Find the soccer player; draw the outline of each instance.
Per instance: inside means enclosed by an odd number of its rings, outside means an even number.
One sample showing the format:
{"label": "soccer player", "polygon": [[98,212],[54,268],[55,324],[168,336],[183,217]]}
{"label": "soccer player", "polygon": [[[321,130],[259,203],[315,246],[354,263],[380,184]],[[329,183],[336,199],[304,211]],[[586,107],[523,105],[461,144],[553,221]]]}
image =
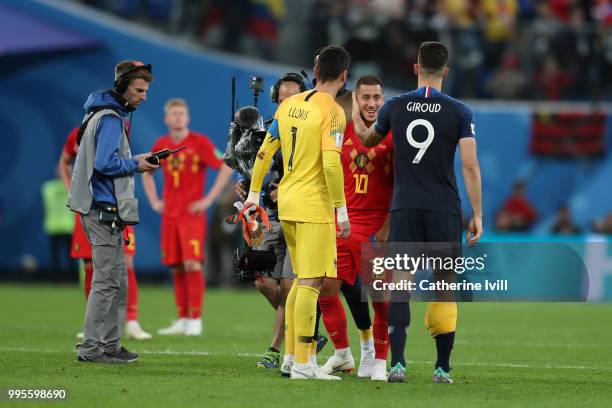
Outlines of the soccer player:
{"label": "soccer player", "polygon": [[[294,275],[278,216],[278,185],[283,174],[282,155],[278,151],[273,158],[270,171],[264,182],[262,200],[271,224],[271,231],[265,231],[265,240],[263,244],[255,249],[264,250],[274,250],[277,256],[277,262],[273,272],[269,275],[265,275],[255,281],[256,287],[266,298],[275,311],[275,317],[272,342],[260,360],[256,364],[256,368],[268,368],[272,369],[280,367],[280,350],[284,337],[285,305],[288,293],[293,283]],[[302,77],[295,73],[289,73],[282,76],[272,88],[271,97],[272,101],[279,105],[288,98],[305,91],[306,87]],[[246,195],[244,179],[240,179],[236,185],[236,191],[242,200],[246,200]]]}
{"label": "soccer player", "polygon": [[[220,153],[208,138],[189,129],[189,115],[187,103],[179,98],[172,98],[164,105],[165,121],[170,133],[159,138],[151,150],[155,152],[164,149],[176,149],[183,146],[187,148],[162,161],[164,185],[162,201],[158,196],[153,175],[143,172],[143,185],[150,204],[154,210],[162,215],[161,240],[161,256],[163,264],[171,267],[174,283],[174,294],[178,318],[170,327],[158,330],[160,335],[181,334],[192,336],[198,336],[202,334],[201,312],[205,286],[202,268],[206,226],[205,212],[215,201],[231,177],[233,171],[223,163]],[[206,173],[207,168],[219,169],[214,185],[208,194],[204,196]]]}
{"label": "soccer player", "polygon": [[289,98],[280,105],[275,114],[275,118],[257,155],[249,194],[245,204],[247,208],[258,205],[261,187],[272,157],[280,147],[283,155],[284,175],[279,185],[278,200],[279,216],[296,277],[288,295],[285,309],[286,345],[286,354],[295,356],[295,361],[291,369],[291,379],[309,379],[336,380],[340,377],[323,374],[310,361],[318,297],[325,277],[335,278],[337,274],[335,211],[338,219],[338,235],[345,237],[351,234],[343,188],[343,176],[340,155],[346,120],[341,107],[333,99],[347,80],[350,57],[342,47],[330,46],[322,50],[314,70],[317,83],[314,89]]}
{"label": "soccer player", "polygon": [[[378,146],[368,148],[364,146],[354,132],[354,126],[351,122],[346,128],[342,152],[342,160],[344,172],[344,189],[351,226],[351,234],[347,239],[337,238],[338,266],[338,283],[344,281],[346,285],[353,285],[361,272],[361,243],[370,241],[373,236],[378,241],[386,241],[389,233],[389,209],[393,188],[393,144],[390,132]],[[373,306],[375,312],[374,325],[360,330],[361,360],[357,376],[386,382],[386,363],[388,351],[387,315],[388,302],[374,301]],[[338,294],[331,296],[321,296],[319,300],[326,328],[335,345],[335,353],[322,368],[323,372],[329,373],[355,367],[349,347],[346,316]],[[355,89],[356,99],[360,114],[367,127],[375,122],[377,114],[384,102],[383,83],[378,77],[367,75],[357,79]],[[361,293],[359,289],[357,301],[361,302]]]}
{"label": "soccer player", "polygon": [[[457,145],[459,145],[465,185],[472,208],[472,217],[469,223],[467,237],[468,244],[473,245],[480,239],[482,232],[481,178],[476,152],[475,129],[471,110],[464,104],[441,92],[443,79],[448,75],[448,48],[439,42],[424,42],[419,46],[418,60],[413,69],[418,78],[418,88],[387,101],[380,110],[375,124],[368,127],[364,122],[356,105],[352,108],[355,131],[366,146],[374,146],[381,142],[391,129],[393,136],[395,160],[394,168],[395,182],[391,210],[390,241],[395,242],[447,242],[458,251],[462,235],[461,205],[454,172],[454,158]],[[429,303],[426,314],[425,323],[430,335],[435,339],[437,355],[433,377],[433,382],[452,383],[449,359],[454,342],[457,316],[457,305],[451,301]],[[406,363],[404,357],[406,333],[410,320],[410,311],[407,303],[391,302],[389,309],[389,328],[392,359],[388,382],[404,382]]]}
{"label": "soccer player", "polygon": [[[134,266],[135,244],[134,226],[128,226],[127,229],[130,243],[128,245],[127,240],[124,247],[125,255],[125,261],[128,273],[128,289],[125,334],[126,338],[132,338],[138,340],[147,340],[152,338],[151,334],[143,330],[138,321],[138,288]],[[71,258],[83,260],[85,275],[84,289],[86,299],[88,299],[91,289],[93,274],[92,250],[82,226],[79,214],[76,214],[75,223],[71,247]],[[75,128],[69,134],[66,140],[60,157],[59,164],[60,174],[68,191],[70,188],[71,176],[72,172],[71,167],[78,151],[77,138],[79,128]],[[79,333],[77,337],[81,338],[83,333]]]}

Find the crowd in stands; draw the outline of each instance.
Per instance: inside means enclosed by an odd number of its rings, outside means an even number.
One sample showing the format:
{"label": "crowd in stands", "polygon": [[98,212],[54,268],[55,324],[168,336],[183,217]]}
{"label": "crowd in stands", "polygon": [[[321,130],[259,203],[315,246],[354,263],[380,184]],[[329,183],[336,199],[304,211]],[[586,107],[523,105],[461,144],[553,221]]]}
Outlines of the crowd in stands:
{"label": "crowd in stands", "polygon": [[[525,184],[522,182],[517,182],[514,186],[513,191],[495,215],[495,224],[494,228],[496,232],[529,232],[539,219],[536,211],[526,195],[525,190]],[[574,221],[569,206],[563,205],[557,211],[555,215],[554,221],[550,229],[550,233],[556,235],[574,235],[589,232],[612,235],[612,211],[599,218],[593,220],[589,228],[585,231]]]}
{"label": "crowd in stands", "polygon": [[388,86],[407,90],[416,84],[412,69],[418,45],[422,40],[441,40],[451,45],[451,73],[447,85],[451,94],[463,98],[571,100],[612,100],[612,3],[608,0],[231,0],[73,0],[89,4],[129,19],[137,20],[175,35],[190,38],[203,45],[241,54],[309,67],[315,49],[330,43],[342,44],[350,51],[354,61],[353,76],[366,72],[380,75]]}

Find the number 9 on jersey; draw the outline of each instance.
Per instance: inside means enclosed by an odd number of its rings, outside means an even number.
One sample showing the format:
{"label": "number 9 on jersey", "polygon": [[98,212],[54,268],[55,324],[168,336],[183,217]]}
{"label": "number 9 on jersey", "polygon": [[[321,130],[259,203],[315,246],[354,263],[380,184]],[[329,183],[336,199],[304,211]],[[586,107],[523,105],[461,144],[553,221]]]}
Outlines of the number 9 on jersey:
{"label": "number 9 on jersey", "polygon": [[[419,150],[411,163],[415,164],[421,163],[420,162],[434,138],[434,129],[432,123],[425,119],[414,119],[408,126],[406,132],[407,139],[409,144]],[[415,127],[420,125],[425,127],[427,131],[427,136],[425,140],[421,142],[416,141],[413,135],[413,131]]]}

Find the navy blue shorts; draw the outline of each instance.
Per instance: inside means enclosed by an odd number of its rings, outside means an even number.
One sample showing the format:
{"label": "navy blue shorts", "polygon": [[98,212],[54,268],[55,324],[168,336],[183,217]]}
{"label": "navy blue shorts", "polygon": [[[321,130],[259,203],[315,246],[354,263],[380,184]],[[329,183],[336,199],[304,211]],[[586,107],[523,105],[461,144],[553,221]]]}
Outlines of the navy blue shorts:
{"label": "navy blue shorts", "polygon": [[462,220],[461,216],[444,212],[416,209],[398,209],[391,213],[390,233],[389,242],[437,242],[460,243],[462,239]]}
{"label": "navy blue shorts", "polygon": [[[462,225],[461,216],[444,212],[418,209],[399,209],[391,212],[390,237],[390,256],[405,255],[418,258],[424,256],[444,259],[461,257]],[[429,279],[451,282],[455,282],[456,274],[453,270],[437,269],[433,267],[433,276]],[[437,291],[427,295],[428,301],[455,301],[457,295],[453,292]],[[407,276],[397,274],[397,279],[401,279]],[[396,301],[403,298],[396,296],[391,297]],[[406,243],[396,246],[392,243]],[[408,297],[404,296],[403,300],[406,301]]]}

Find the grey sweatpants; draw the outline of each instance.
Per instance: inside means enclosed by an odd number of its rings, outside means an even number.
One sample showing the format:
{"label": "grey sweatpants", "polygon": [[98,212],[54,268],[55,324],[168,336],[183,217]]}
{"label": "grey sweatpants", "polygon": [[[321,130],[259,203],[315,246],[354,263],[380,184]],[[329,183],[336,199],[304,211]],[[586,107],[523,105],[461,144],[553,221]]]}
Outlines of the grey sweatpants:
{"label": "grey sweatpants", "polygon": [[119,349],[121,332],[125,317],[127,297],[127,270],[125,266],[122,229],[118,226],[114,228],[109,225],[99,223],[99,210],[92,209],[87,215],[81,214],[82,225],[92,247],[93,269],[93,277],[91,290],[87,304],[83,334],[83,342],[78,349],[78,355],[90,358],[98,357],[105,352],[113,352]]}

